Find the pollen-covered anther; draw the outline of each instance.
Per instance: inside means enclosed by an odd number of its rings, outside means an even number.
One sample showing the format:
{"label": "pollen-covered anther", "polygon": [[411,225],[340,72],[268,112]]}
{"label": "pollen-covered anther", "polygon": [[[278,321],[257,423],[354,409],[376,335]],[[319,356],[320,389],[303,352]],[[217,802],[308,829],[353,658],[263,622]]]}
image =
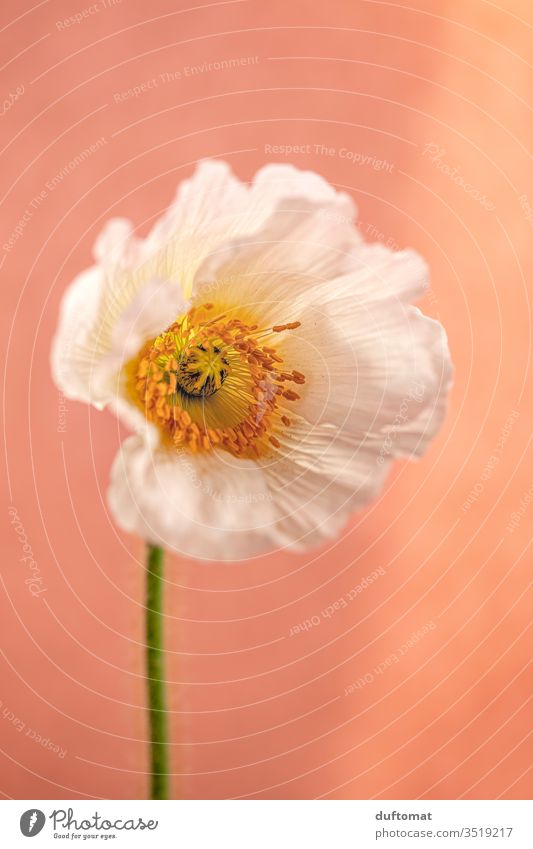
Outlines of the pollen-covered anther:
{"label": "pollen-covered anther", "polygon": [[216,307],[209,303],[194,307],[145,348],[133,363],[134,373],[132,388],[138,404],[142,407],[148,420],[157,425],[165,440],[179,449],[184,448],[193,452],[222,448],[237,456],[248,457],[261,456],[274,448],[280,450],[282,445],[275,433],[291,425],[291,420],[282,409],[286,403],[298,400],[301,396],[286,387],[286,382],[305,383],[305,377],[302,372],[281,370],[282,358],[275,347],[262,344],[262,340],[272,334],[298,328],[301,322],[293,322],[258,331],[258,324],[249,324],[224,312],[213,317],[206,315]]}
{"label": "pollen-covered anther", "polygon": [[298,321],[293,322],[280,325],[276,325],[272,327],[272,332],[277,333],[282,332],[286,330],[291,330],[299,328],[302,324]]}

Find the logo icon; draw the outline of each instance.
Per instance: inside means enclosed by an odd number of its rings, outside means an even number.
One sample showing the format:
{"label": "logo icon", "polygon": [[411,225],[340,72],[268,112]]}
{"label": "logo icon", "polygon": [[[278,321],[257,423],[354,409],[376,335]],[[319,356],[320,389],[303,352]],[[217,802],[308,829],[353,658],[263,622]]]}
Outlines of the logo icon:
{"label": "logo icon", "polygon": [[45,824],[46,818],[44,813],[37,809],[30,809],[23,813],[20,819],[20,828],[23,835],[28,837],[32,837],[36,835],[41,831]]}

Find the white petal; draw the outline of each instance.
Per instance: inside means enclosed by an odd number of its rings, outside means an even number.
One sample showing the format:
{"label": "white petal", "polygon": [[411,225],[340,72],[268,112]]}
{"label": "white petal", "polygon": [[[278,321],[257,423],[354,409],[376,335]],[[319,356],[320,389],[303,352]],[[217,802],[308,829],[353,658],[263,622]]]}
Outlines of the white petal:
{"label": "white petal", "polygon": [[[232,285],[242,280],[244,294],[250,296],[248,279],[260,274],[267,279],[276,275],[305,276],[308,281],[312,279],[324,280],[328,276],[336,276],[345,272],[350,266],[351,253],[362,241],[355,227],[356,211],[353,201],[344,193],[337,192],[317,174],[298,170],[289,165],[269,165],[259,171],[251,188],[246,206],[237,213],[237,219],[227,232],[225,241],[212,250],[197,275],[197,291],[206,283],[211,286],[221,280],[231,281]],[[237,238],[229,238],[236,229],[238,233]]]}
{"label": "white petal", "polygon": [[137,436],[125,440],[112,466],[108,503],[118,524],[125,530],[184,555],[206,559],[231,560],[250,556],[271,547],[270,537],[275,515],[271,494],[262,470],[252,461],[238,460],[228,453],[216,451],[204,454],[179,453],[151,447],[141,437]]}
{"label": "white petal", "polygon": [[57,331],[52,344],[51,363],[53,377],[57,385],[69,398],[101,406],[106,400],[90,390],[90,376],[96,361],[105,353],[105,349],[99,346],[93,335],[94,326],[97,319],[104,281],[104,275],[100,268],[95,266],[77,276],[63,297]]}
{"label": "white petal", "polygon": [[280,549],[303,550],[320,545],[337,535],[353,510],[363,506],[378,495],[388,469],[388,462],[378,463],[375,451],[350,440],[334,428],[321,426],[309,432],[309,426],[298,424],[283,441],[283,452],[260,463],[235,458],[224,451],[199,454],[179,453],[148,444],[140,437],[132,437],[124,442],[113,464],[108,502],[117,523],[125,530],[184,555],[203,559],[234,560]]}
{"label": "white petal", "polygon": [[220,239],[232,218],[246,206],[249,191],[246,185],[235,176],[226,162],[206,160],[199,164],[192,176],[179,184],[175,197],[169,207],[154,226],[147,239],[153,252],[175,239],[179,243],[184,243],[192,237],[196,240],[203,237],[209,239],[214,231]]}
{"label": "white petal", "polygon": [[345,271],[348,253],[361,239],[354,227],[355,207],[348,195],[336,191],[316,173],[301,171],[289,165],[269,165],[259,171],[250,187],[236,180],[226,163],[215,161],[201,162],[191,178],[180,185],[176,198],[166,214],[155,226],[147,241],[154,250],[154,258],[149,264],[151,274],[181,280],[186,298],[204,282],[212,283],[215,278],[232,275],[234,263],[249,265],[252,256],[256,268],[297,272],[304,267],[307,274]]}
{"label": "white petal", "polygon": [[277,434],[282,446],[273,458],[259,462],[274,494],[273,502],[276,512],[275,523],[272,528],[272,541],[279,547],[303,550],[320,545],[338,535],[353,511],[363,507],[378,496],[383,486],[390,462],[387,458],[381,463],[374,448],[329,425],[312,426],[295,418],[285,434]]}
{"label": "white petal", "polygon": [[142,240],[137,238],[133,234],[133,226],[131,221],[121,218],[113,218],[106,222],[105,226],[97,238],[93,250],[93,256],[104,268],[131,267],[139,263],[143,258],[142,248],[143,244]]}
{"label": "white petal", "polygon": [[[374,444],[381,455],[421,454],[442,423],[451,379],[451,364],[445,333],[439,323],[425,316],[407,301],[420,294],[427,282],[425,263],[415,254],[407,251],[397,254],[380,249],[366,252],[367,268],[311,291],[317,301],[303,313],[301,329],[282,336],[280,351],[290,365],[307,375],[306,385],[297,388],[302,397],[297,407],[298,413],[313,423],[329,423],[344,429],[353,436]],[[376,258],[380,258],[381,266],[373,264]]]}

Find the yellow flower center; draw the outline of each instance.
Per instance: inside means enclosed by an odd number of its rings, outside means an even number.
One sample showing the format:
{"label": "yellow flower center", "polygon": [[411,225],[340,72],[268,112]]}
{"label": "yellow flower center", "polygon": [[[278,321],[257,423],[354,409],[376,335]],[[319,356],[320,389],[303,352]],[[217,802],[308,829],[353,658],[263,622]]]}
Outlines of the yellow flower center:
{"label": "yellow flower center", "polygon": [[305,383],[304,374],[286,370],[276,344],[276,335],[297,328],[300,322],[293,322],[261,330],[247,318],[232,317],[234,310],[221,312],[208,302],[190,309],[154,340],[146,344],[127,369],[130,396],[143,410],[148,420],[156,425],[167,444],[193,451],[207,451],[216,446],[242,457],[257,457],[281,446],[284,432],[291,423],[286,408],[301,397],[291,386]]}

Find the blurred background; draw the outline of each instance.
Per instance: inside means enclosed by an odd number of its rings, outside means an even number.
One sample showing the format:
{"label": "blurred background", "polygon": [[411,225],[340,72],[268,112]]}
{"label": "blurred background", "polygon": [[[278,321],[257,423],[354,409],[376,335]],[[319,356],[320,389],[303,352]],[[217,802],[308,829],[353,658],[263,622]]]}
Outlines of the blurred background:
{"label": "blurred background", "polygon": [[[143,545],[115,528],[104,504],[110,465],[124,433],[112,416],[64,399],[50,380],[49,353],[62,293],[75,275],[91,263],[91,247],[106,218],[125,215],[145,234],[201,157],[224,158],[245,181],[265,162],[286,161],[317,172],[357,201],[362,236],[394,248],[415,247],[429,260],[433,282],[420,306],[447,328],[456,372],[449,413],[443,430],[422,462],[397,464],[380,499],[354,518],[337,542],[311,555],[277,554],[238,564],[208,564],[168,558],[166,616],[175,798],[527,798],[531,793],[528,696],[529,550],[532,523],[530,337],[529,299],[533,210],[531,169],[532,7],[524,0],[498,2],[335,0],[320,5],[307,0],[222,0],[218,2],[105,0],[7,0],[1,11],[1,193],[2,358],[4,366],[5,495],[0,626],[0,791],[5,798],[146,798],[147,734],[143,680]],[[356,587],[353,602],[328,614],[328,608]]]}

